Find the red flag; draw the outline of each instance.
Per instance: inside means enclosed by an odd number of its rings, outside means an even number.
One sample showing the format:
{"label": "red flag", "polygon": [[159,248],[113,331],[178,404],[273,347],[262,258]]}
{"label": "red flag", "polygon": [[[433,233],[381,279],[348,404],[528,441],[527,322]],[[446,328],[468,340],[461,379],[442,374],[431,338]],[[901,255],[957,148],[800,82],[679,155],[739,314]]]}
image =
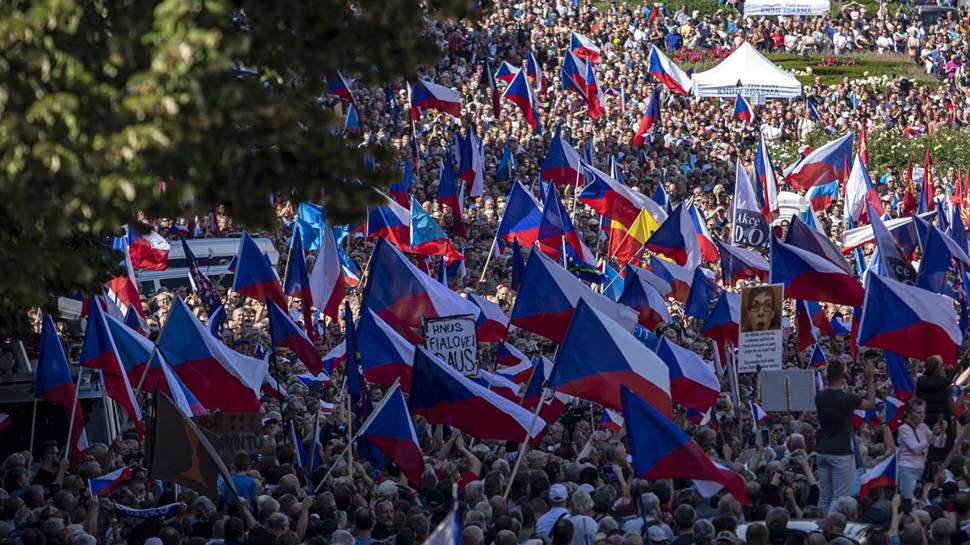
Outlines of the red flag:
{"label": "red flag", "polygon": [[931,211],[935,210],[934,197],[934,188],[931,174],[932,170],[930,144],[927,145],[924,155],[924,158],[923,191],[921,197],[925,207],[925,211]]}
{"label": "red flag", "polygon": [[860,157],[864,165],[868,167],[868,141],[865,120],[861,120],[859,123],[858,148]]}
{"label": "red flag", "polygon": [[907,170],[904,192],[902,203],[901,217],[908,217],[913,215],[916,211],[918,206],[917,202],[916,191],[913,178],[912,164],[909,164]]}

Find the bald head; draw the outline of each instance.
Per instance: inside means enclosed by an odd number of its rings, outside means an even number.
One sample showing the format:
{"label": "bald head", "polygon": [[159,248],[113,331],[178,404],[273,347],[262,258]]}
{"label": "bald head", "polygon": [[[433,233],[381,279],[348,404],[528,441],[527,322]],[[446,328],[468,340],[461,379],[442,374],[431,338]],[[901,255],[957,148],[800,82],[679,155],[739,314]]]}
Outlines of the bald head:
{"label": "bald head", "polygon": [[484,532],[477,526],[468,526],[462,531],[461,540],[461,545],[483,545],[484,539]]}

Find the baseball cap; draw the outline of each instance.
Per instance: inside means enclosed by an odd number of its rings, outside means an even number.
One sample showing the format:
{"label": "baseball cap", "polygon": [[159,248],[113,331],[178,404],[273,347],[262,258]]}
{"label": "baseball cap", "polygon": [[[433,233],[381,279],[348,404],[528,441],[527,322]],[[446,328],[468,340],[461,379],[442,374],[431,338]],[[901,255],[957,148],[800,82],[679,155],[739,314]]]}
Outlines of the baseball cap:
{"label": "baseball cap", "polygon": [[560,502],[565,501],[568,497],[568,492],[565,486],[561,484],[555,484],[550,487],[548,495],[550,500],[556,502]]}
{"label": "baseball cap", "polygon": [[668,538],[666,534],[661,527],[655,525],[648,528],[647,534],[649,541],[654,542],[664,542],[668,540]]}

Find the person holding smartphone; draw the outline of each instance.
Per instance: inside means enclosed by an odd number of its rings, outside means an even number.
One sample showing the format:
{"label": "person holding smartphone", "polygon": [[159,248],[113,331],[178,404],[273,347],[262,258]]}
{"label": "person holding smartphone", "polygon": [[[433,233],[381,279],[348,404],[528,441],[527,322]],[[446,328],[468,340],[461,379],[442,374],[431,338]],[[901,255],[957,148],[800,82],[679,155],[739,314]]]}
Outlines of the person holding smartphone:
{"label": "person holding smartphone", "polygon": [[916,485],[924,471],[930,446],[941,447],[946,443],[946,432],[942,423],[939,419],[935,422],[932,430],[925,422],[926,416],[926,402],[918,398],[912,398],[905,407],[905,420],[900,426],[898,433],[898,468],[899,492],[904,500],[913,500]]}

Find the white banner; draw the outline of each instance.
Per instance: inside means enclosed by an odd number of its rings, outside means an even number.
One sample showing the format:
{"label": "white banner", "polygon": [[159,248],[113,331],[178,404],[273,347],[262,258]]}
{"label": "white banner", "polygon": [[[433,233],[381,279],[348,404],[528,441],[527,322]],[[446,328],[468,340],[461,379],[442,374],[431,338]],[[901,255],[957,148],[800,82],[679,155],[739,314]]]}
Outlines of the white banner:
{"label": "white banner", "polygon": [[745,17],[754,16],[817,16],[830,11],[830,0],[746,0],[743,9]]}
{"label": "white banner", "polygon": [[460,372],[467,376],[476,375],[478,371],[477,342],[476,323],[472,316],[454,316],[456,317],[430,318],[424,318],[425,342],[425,347],[431,352]]}

